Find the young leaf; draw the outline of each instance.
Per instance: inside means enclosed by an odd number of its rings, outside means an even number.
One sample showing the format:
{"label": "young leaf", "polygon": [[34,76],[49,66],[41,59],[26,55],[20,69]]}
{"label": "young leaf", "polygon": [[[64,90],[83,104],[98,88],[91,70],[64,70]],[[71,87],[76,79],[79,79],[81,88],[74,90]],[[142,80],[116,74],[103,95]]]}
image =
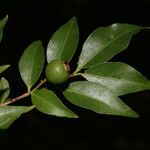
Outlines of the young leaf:
{"label": "young leaf", "polygon": [[1,78],[0,83],[0,102],[3,103],[4,101],[8,96],[10,92],[9,84],[7,80],[5,78]]}
{"label": "young leaf", "polygon": [[94,65],[98,63],[105,62],[109,60],[115,55],[127,48],[127,47],[132,36],[138,32],[143,28],[140,26],[125,24],[112,24],[112,25],[105,27],[101,27],[97,29],[93,32],[91,34],[85,42],[83,46],[83,48],[79,58],[77,71],[79,71],[84,67],[89,67]]}
{"label": "young leaf", "polygon": [[64,92],[65,97],[71,102],[76,105],[81,107],[89,109],[95,111],[96,113],[113,115],[117,115],[129,117],[138,117],[138,114],[132,110],[125,104],[121,101],[121,99],[116,96],[110,89],[106,87],[96,83],[85,81],[77,81],[79,82],[74,82],[70,84],[70,85]]}
{"label": "young leaf", "polygon": [[30,107],[24,106],[1,106],[0,109],[0,129],[7,129],[16,119],[20,117],[20,115],[29,111],[35,107],[31,106]]}
{"label": "young leaf", "polygon": [[124,63],[118,62],[108,62],[104,63],[98,64],[90,68],[83,74],[81,75],[84,77],[89,81],[96,82],[108,87],[109,88],[113,90],[117,95],[124,95],[124,94],[136,92],[148,89],[150,89],[150,81],[147,79],[140,73],[130,66]]}
{"label": "young leaf", "polygon": [[47,114],[62,117],[77,118],[78,116],[66,107],[55,94],[55,93],[49,90],[45,89],[41,89],[39,90],[38,90],[32,93],[32,102],[35,107],[40,111]]}
{"label": "young leaf", "polygon": [[47,51],[47,61],[49,62],[55,59],[60,59],[65,61],[69,61],[72,57],[77,47],[78,43],[79,36],[79,32],[77,22],[75,17],[74,17],[65,24],[58,29],[54,34],[50,40],[48,44]]}
{"label": "young leaf", "polygon": [[0,66],[0,73],[1,73],[7,69],[7,68],[11,66],[9,65],[2,65],[4,66]]}
{"label": "young leaf", "polygon": [[8,15],[0,21],[0,42],[1,42],[3,35],[3,29],[8,19]]}
{"label": "young leaf", "polygon": [[19,62],[19,68],[21,76],[28,89],[28,92],[34,84],[38,79],[41,73],[44,63],[44,49],[42,45],[42,42],[40,41],[36,41],[34,42],[28,46],[26,50],[24,52]]}

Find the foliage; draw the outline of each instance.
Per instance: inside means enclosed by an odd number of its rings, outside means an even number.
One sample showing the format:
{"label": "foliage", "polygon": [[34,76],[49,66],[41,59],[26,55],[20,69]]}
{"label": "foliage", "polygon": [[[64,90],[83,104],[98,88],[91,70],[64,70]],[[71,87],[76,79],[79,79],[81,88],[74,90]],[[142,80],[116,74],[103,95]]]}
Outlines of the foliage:
{"label": "foliage", "polygon": [[[69,78],[72,78],[76,76],[81,76],[85,79],[77,81],[67,80],[68,87],[64,88],[58,84],[61,88],[59,88],[67,100],[75,105],[88,109],[100,114],[116,115],[135,118],[140,116],[122,101],[119,96],[144,90],[150,89],[150,81],[140,73],[130,66],[121,62],[107,62],[114,56],[127,48],[133,35],[146,28],[147,27],[138,26],[134,25],[117,23],[106,27],[100,27],[91,33],[83,45],[77,64],[77,68],[69,74]],[[47,79],[40,80],[39,84],[36,84],[40,77],[43,70],[45,59],[43,46],[41,41],[35,41],[29,45],[22,55],[19,62],[19,69],[21,77],[27,88],[27,92],[15,98],[8,98],[10,90],[8,81],[3,76],[0,81],[0,129],[6,129],[22,114],[27,112],[35,108],[40,111],[47,114],[61,117],[76,118],[79,116],[73,112],[63,104],[61,100],[54,91],[56,91],[47,87],[41,88],[47,80]],[[71,60],[77,48],[79,37],[79,30],[75,16],[58,29],[51,38],[46,49],[46,55],[47,63],[57,59],[67,63]],[[8,105],[25,98],[31,95],[32,106],[8,106]],[[3,35],[3,29],[9,17],[7,16],[0,21],[0,41]],[[10,65],[0,66],[0,73],[6,70]]]}

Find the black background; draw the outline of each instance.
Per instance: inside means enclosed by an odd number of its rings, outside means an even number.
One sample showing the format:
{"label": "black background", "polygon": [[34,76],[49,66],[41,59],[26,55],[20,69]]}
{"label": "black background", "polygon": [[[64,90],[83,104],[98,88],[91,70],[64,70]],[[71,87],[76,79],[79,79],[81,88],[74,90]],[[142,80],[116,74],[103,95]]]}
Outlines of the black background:
{"label": "black background", "polygon": [[[53,33],[57,30],[58,27],[68,21],[71,17],[76,16],[80,30],[80,41],[77,54],[78,55],[87,36],[97,27],[107,25],[118,22],[134,24],[146,26],[150,26],[150,0],[139,0],[133,1],[123,0],[119,1],[103,0],[96,1],[92,0],[59,0],[51,1],[45,0],[41,1],[31,0],[0,0],[0,18],[3,18],[7,13],[9,16],[9,20],[4,31],[4,37],[0,46],[1,55],[0,56],[0,65],[7,64],[11,64],[11,68],[3,75],[9,80],[11,87],[11,97],[15,97],[25,91],[25,87],[20,77],[18,69],[18,62],[21,55],[24,50],[29,44],[35,40],[42,40],[44,47],[46,48],[48,42]],[[69,107],[81,117],[78,119],[73,119],[59,118],[43,114],[35,110],[21,116],[8,130],[0,132],[0,149],[35,149],[48,150],[52,149],[71,150],[98,150],[102,149],[129,150],[150,150],[150,125],[149,121],[150,113],[150,95],[149,91],[144,91],[138,93],[126,95],[121,97],[125,102],[140,114],[139,118],[135,119],[113,116],[99,115],[87,110],[76,107],[66,102]],[[145,29],[132,38],[131,42],[127,50],[114,57],[112,61],[122,61],[129,64],[138,70],[148,78],[150,79],[149,67],[150,41],[150,31],[146,30]],[[73,68],[75,65],[74,61],[72,61]],[[77,61],[77,58],[72,59]]]}

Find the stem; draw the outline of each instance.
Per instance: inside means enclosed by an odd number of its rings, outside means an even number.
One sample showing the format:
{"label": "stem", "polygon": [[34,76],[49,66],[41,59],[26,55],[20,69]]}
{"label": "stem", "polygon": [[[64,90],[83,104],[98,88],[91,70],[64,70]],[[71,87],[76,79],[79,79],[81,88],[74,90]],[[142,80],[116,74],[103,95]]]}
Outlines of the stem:
{"label": "stem", "polygon": [[15,98],[9,100],[9,101],[2,103],[0,103],[0,106],[5,106],[11,104],[24,98],[29,96],[42,85],[46,82],[46,79],[42,80],[41,81],[32,91],[29,91]]}
{"label": "stem", "polygon": [[80,66],[78,69],[78,66],[74,72],[73,72],[71,76],[74,77],[72,76],[77,76],[83,74],[81,73],[80,72],[82,68]]}
{"label": "stem", "polygon": [[74,73],[70,75],[70,77],[74,77],[77,76],[82,75],[82,73]]}
{"label": "stem", "polygon": [[32,94],[30,92],[26,92],[28,93],[25,93],[15,98],[11,99],[8,101],[4,103],[1,103],[0,106],[5,106],[9,104],[13,103],[19,100],[29,96],[30,95]]}
{"label": "stem", "polygon": [[71,75],[76,76],[76,73],[77,75],[79,71],[78,68],[73,72],[73,74]]}
{"label": "stem", "polygon": [[30,94],[31,94],[36,90],[47,81],[45,78],[44,80],[40,80],[42,81],[31,91],[30,90]]}

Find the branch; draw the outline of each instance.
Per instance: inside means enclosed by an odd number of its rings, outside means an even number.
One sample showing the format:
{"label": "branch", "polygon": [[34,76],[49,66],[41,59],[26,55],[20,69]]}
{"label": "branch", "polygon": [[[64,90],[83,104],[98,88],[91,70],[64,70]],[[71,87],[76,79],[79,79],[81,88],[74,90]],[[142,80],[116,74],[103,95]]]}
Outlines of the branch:
{"label": "branch", "polygon": [[15,102],[29,96],[30,94],[31,96],[31,92],[26,92],[28,93],[25,93],[15,98],[11,99],[8,101],[0,104],[0,106],[5,106]]}
{"label": "branch", "polygon": [[24,98],[29,96],[42,85],[46,82],[46,79],[42,80],[41,81],[32,91],[30,91],[25,93],[15,98],[9,100],[9,101],[2,103],[0,103],[0,106],[5,106],[11,104]]}

